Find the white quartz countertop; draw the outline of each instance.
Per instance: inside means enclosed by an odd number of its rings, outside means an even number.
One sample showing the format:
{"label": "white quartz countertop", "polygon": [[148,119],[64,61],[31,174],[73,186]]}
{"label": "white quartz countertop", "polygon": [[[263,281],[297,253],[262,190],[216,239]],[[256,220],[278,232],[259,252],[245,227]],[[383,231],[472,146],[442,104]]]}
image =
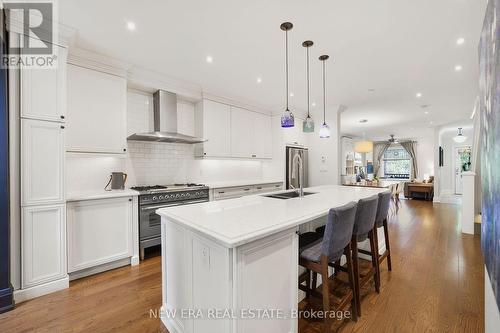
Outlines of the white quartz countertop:
{"label": "white quartz countertop", "polygon": [[283,183],[283,180],[279,180],[273,179],[275,180],[245,180],[230,181],[208,182],[204,182],[205,185],[212,189],[218,188],[235,187],[251,185],[259,185],[266,184],[279,183]]}
{"label": "white quartz countertop", "polygon": [[283,199],[269,198],[262,195],[253,195],[232,199],[159,209],[157,213],[162,216],[162,223],[169,221],[183,225],[207,237],[228,248],[233,248],[264,237],[299,225],[327,214],[329,209],[383,192],[388,189],[351,187],[332,185],[307,188],[305,191],[315,193],[301,198]]}
{"label": "white quartz countertop", "polygon": [[66,201],[69,202],[74,201],[93,200],[111,198],[123,197],[134,196],[138,196],[139,192],[129,189],[125,189],[123,190],[115,190],[107,191],[103,190],[97,191],[83,191],[71,193],[67,193],[66,197]]}

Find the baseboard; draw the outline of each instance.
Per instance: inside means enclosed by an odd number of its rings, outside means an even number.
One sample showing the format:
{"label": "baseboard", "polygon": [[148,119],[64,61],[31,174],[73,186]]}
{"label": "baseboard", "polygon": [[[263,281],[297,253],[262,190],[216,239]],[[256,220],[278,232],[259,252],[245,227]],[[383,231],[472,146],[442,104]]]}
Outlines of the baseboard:
{"label": "baseboard", "polygon": [[31,299],[38,297],[58,291],[69,287],[69,278],[67,275],[66,277],[55,281],[50,282],[24,289],[14,290],[14,299],[15,303],[20,303],[25,301]]}
{"label": "baseboard", "polygon": [[71,281],[103,272],[121,267],[126,266],[131,264],[131,258],[125,258],[109,263],[103,264],[74,272],[69,274],[69,280]]}
{"label": "baseboard", "polygon": [[13,297],[13,291],[12,287],[7,287],[9,288],[1,289],[0,292],[0,313],[6,312],[12,310],[14,306]]}

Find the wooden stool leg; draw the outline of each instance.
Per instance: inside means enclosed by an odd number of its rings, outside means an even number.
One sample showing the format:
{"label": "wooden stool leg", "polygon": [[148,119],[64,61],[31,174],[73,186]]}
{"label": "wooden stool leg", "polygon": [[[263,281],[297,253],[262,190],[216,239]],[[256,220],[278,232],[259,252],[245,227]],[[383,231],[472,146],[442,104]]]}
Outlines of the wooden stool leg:
{"label": "wooden stool leg", "polygon": [[389,235],[388,230],[388,226],[387,219],[384,219],[383,224],[385,241],[385,245],[387,253],[387,258],[388,270],[391,271],[392,271],[391,255],[390,248]]}
{"label": "wooden stool leg", "polygon": [[375,238],[374,234],[376,227],[374,227],[369,233],[369,240],[371,249],[370,253],[371,251],[372,266],[375,271],[374,280],[375,285],[375,289],[377,293],[380,293],[380,287],[378,267],[378,258],[376,255],[377,251],[376,250]]}
{"label": "wooden stool leg", "polygon": [[[334,271],[334,276],[337,276],[339,272],[339,269],[335,268]],[[335,260],[335,265],[340,266],[341,262],[340,260],[336,261]]]}
{"label": "wooden stool leg", "polygon": [[379,287],[380,285],[380,260],[379,245],[378,232],[378,228],[375,224],[374,231],[374,239],[375,249],[373,249],[375,253],[375,258],[377,258],[377,265],[378,281]]}
{"label": "wooden stool leg", "polygon": [[349,277],[349,282],[352,293],[351,307],[352,315],[352,320],[354,321],[358,321],[357,308],[356,297],[356,293],[354,283],[354,276],[352,258],[351,249],[351,245],[349,244],[346,248],[344,252],[345,255],[347,260],[347,269]]}
{"label": "wooden stool leg", "polygon": [[329,312],[330,310],[329,289],[328,258],[322,254],[321,259],[321,267],[322,285],[323,307],[323,311],[325,312],[323,333],[329,333],[331,328],[331,321]]}
{"label": "wooden stool leg", "polygon": [[315,291],[317,287],[317,273],[313,271],[312,272],[312,291]]}
{"label": "wooden stool leg", "polygon": [[353,235],[351,242],[352,252],[352,260],[353,268],[354,282],[357,311],[357,316],[361,316],[360,290],[359,281],[359,273],[358,258],[357,237],[356,235]]}

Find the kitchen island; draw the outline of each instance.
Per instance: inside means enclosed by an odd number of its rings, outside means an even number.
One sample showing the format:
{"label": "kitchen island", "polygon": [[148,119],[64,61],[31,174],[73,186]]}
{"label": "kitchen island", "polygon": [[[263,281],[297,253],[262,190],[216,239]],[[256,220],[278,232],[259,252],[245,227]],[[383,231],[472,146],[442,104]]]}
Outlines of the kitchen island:
{"label": "kitchen island", "polygon": [[161,209],[156,212],[162,217],[162,304],[161,319],[171,333],[206,333],[241,332],[284,333],[297,332],[298,276],[298,229],[300,225],[327,215],[329,209],[386,191],[386,189],[336,186],[319,186],[305,189],[307,196],[287,199],[272,197],[268,194]]}

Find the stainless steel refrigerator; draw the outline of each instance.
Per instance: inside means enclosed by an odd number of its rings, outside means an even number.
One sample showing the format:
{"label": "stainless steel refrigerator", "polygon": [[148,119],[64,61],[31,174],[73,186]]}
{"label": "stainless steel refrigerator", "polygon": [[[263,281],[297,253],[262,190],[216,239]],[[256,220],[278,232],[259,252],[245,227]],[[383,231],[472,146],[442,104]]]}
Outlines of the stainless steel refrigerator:
{"label": "stainless steel refrigerator", "polygon": [[[299,154],[302,159],[303,163],[303,177],[304,175],[303,184],[303,188],[308,187],[308,149],[304,147],[290,146],[286,146],[286,189],[299,188],[299,175],[292,176],[292,172],[293,168],[292,162],[295,154]],[[298,172],[299,168],[296,168],[296,172]]]}

